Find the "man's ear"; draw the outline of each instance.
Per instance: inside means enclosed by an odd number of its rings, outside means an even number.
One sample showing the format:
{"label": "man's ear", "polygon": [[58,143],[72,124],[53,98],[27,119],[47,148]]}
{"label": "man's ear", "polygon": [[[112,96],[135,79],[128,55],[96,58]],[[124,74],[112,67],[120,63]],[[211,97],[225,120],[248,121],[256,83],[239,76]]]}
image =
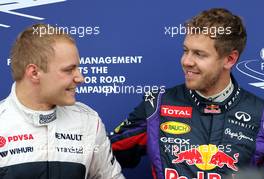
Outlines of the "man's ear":
{"label": "man's ear", "polygon": [[238,60],[239,56],[239,52],[237,50],[233,50],[230,54],[225,57],[224,68],[230,70],[231,70],[231,68],[235,65]]}
{"label": "man's ear", "polygon": [[25,73],[26,78],[33,82],[34,83],[39,83],[40,75],[40,70],[38,66],[34,64],[28,64],[26,68]]}

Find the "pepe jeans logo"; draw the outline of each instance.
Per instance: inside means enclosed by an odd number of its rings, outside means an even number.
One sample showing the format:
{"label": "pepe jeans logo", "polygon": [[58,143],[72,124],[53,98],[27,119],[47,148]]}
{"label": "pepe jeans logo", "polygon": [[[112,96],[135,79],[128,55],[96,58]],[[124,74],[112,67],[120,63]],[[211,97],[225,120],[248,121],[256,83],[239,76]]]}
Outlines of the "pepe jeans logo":
{"label": "pepe jeans logo", "polygon": [[240,140],[245,139],[243,140],[248,140],[253,142],[255,140],[251,137],[247,136],[240,131],[241,132],[233,132],[230,128],[226,128],[224,134],[225,132],[225,135],[231,136],[229,137],[233,139],[234,138],[240,141]]}
{"label": "pepe jeans logo", "polygon": [[[264,90],[264,48],[262,48],[259,53],[261,59],[253,60],[248,60],[242,61],[238,63],[237,62],[236,68],[237,70],[245,75],[250,79],[253,81],[254,80],[254,82],[253,82],[248,84],[263,90]],[[255,82],[256,81],[257,79],[257,82]]]}
{"label": "pepe jeans logo", "polygon": [[[67,1],[65,0],[32,0],[34,1],[22,0],[17,1],[11,0],[1,0],[0,7],[0,12],[2,12],[18,16],[20,16],[37,20],[44,20],[45,18],[34,16],[14,11],[17,10],[26,8],[31,7],[32,7],[49,4],[53,3],[57,3]],[[8,28],[11,26],[9,25],[0,23],[0,27]]]}
{"label": "pepe jeans logo", "polygon": [[251,116],[247,113],[242,111],[239,111],[235,113],[235,117],[239,120],[244,120],[242,121],[247,122],[251,120]]}

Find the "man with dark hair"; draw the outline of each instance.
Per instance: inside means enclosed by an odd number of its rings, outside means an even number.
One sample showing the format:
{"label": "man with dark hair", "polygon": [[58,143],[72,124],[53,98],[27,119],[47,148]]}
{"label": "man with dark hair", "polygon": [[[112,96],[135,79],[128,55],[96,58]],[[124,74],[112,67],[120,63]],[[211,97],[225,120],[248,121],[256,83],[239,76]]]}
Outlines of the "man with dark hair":
{"label": "man with dark hair", "polygon": [[144,99],[121,125],[116,128],[114,133],[111,137],[112,147],[118,160],[123,167],[133,167],[139,162],[140,156],[147,153],[151,161],[154,178],[163,179],[183,179],[198,178],[219,179],[234,173],[248,166],[255,151],[256,137],[260,127],[260,122],[263,115],[264,101],[241,88],[231,74],[231,70],[238,60],[246,44],[246,30],[240,18],[227,10],[219,8],[204,11],[185,23],[186,35],[183,45],[183,54],[181,60],[183,71],[185,75],[185,83],[174,87],[158,94],[148,93]]}
{"label": "man with dark hair", "polygon": [[42,24],[38,24],[28,28],[18,36],[13,46],[11,53],[11,60],[12,74],[15,81],[10,94],[6,99],[0,102],[0,179],[73,179],[96,178],[104,179],[108,178],[115,179],[123,179],[120,166],[113,156],[109,139],[106,135],[105,128],[98,114],[91,108],[75,100],[75,89],[77,85],[84,81],[79,69],[79,54],[74,39],[64,32],[56,30],[53,26]]}

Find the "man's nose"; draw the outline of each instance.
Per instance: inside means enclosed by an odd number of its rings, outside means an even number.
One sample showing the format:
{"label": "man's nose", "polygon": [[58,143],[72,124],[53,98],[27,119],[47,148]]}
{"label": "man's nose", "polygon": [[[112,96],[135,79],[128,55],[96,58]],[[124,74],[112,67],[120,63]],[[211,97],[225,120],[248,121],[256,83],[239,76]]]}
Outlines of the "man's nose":
{"label": "man's nose", "polygon": [[84,82],[84,78],[82,74],[81,73],[77,67],[76,73],[76,77],[75,75],[74,81],[77,83],[83,83]]}
{"label": "man's nose", "polygon": [[182,64],[185,66],[194,66],[195,62],[192,55],[189,53],[188,55],[184,55],[182,58]]}

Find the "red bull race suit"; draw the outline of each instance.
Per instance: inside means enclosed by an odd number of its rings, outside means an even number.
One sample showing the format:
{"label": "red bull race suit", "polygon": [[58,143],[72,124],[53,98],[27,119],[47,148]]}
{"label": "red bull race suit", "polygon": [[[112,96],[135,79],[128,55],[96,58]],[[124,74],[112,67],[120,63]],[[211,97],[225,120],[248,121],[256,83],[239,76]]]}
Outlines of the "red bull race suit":
{"label": "red bull race suit", "polygon": [[[159,179],[190,179],[194,178],[199,179],[219,179],[228,176],[234,176],[240,169],[249,165],[256,149],[256,139],[259,131],[261,120],[263,117],[264,101],[239,87],[236,81],[232,78],[233,90],[227,98],[221,102],[213,102],[200,96],[197,92],[187,89],[184,84],[169,89],[162,93],[150,93],[146,94],[143,102],[130,114],[128,118],[117,127],[111,137],[112,146],[115,155],[122,167],[133,167],[137,165],[141,156],[147,153],[151,161],[153,177]],[[261,154],[259,154],[255,162],[261,159]],[[264,138],[263,135],[259,135],[260,140]],[[262,154],[264,153],[264,148]]]}

